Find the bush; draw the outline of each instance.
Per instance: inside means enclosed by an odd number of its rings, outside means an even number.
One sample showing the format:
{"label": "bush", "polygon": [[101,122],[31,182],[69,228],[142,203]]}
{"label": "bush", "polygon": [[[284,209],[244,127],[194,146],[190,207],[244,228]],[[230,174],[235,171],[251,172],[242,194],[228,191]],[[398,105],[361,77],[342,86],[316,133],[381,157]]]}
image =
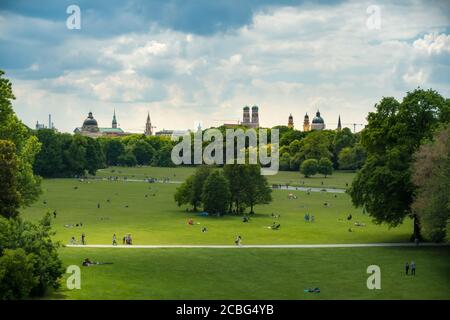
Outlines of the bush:
{"label": "bush", "polygon": [[2,256],[0,258],[0,300],[10,300],[23,299],[29,296],[33,288],[38,285],[38,278],[34,273],[34,266],[36,258],[33,254],[27,254],[23,249],[20,248],[16,249],[5,249]]}
{"label": "bush", "polygon": [[[0,276],[0,288],[10,288],[8,292],[13,292],[16,296],[13,298],[23,298],[22,294],[26,292],[26,296],[42,296],[51,288],[57,289],[60,285],[59,280],[64,271],[61,260],[59,258],[57,252],[58,244],[54,244],[51,239],[50,213],[47,213],[43,219],[37,223],[33,223],[28,221],[24,221],[20,218],[8,219],[0,217],[0,259],[2,259],[3,266],[1,269],[2,274],[11,275],[10,266],[14,265],[10,260],[15,256],[24,266],[20,270],[21,275],[24,279],[23,281],[13,280],[9,280],[9,276],[4,277]],[[29,268],[28,263],[32,261],[32,268]],[[27,258],[24,258],[20,250],[22,250]],[[20,286],[12,290],[14,285]],[[3,291],[4,290],[0,290],[0,295]]]}

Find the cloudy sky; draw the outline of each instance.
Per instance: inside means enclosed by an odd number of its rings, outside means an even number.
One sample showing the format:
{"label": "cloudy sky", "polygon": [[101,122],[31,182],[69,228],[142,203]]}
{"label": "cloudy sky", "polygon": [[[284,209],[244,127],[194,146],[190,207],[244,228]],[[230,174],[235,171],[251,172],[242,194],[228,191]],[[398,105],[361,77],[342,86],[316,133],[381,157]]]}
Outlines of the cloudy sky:
{"label": "cloudy sky", "polygon": [[[70,132],[82,123],[88,112],[92,111],[100,126],[110,126],[113,111],[115,107],[120,126],[127,131],[142,133],[148,111],[157,130],[193,128],[198,121],[205,127],[240,120],[243,106],[257,104],[260,108],[260,121],[263,126],[286,124],[290,112],[294,117],[295,126],[300,127],[305,111],[312,115],[319,108],[329,128],[335,128],[339,113],[344,123],[365,123],[366,115],[383,96],[393,96],[400,99],[408,91],[417,87],[437,89],[445,97],[450,97],[450,1],[444,1],[255,1],[232,0],[104,1],[42,1],[0,0],[0,66],[11,80],[17,100],[14,104],[17,114],[28,125],[34,127],[36,121],[45,122],[50,112],[56,127],[61,131]],[[68,29],[66,8],[73,3],[81,8],[81,29]]]}

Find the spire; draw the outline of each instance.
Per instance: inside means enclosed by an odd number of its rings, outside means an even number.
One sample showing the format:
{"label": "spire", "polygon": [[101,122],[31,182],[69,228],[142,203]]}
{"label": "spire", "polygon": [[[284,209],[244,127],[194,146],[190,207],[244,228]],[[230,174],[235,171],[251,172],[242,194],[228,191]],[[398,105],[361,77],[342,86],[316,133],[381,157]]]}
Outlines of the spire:
{"label": "spire", "polygon": [[117,121],[116,119],[115,108],[114,111],[112,123],[112,128],[117,128]]}
{"label": "spire", "polygon": [[146,126],[145,126],[146,128],[144,134],[147,136],[151,136],[152,134],[152,127],[153,129],[151,122],[149,112],[148,113],[148,114],[146,122]]}
{"label": "spire", "polygon": [[338,118],[338,123],[337,130],[340,131],[342,127],[341,128],[341,123],[340,114]]}

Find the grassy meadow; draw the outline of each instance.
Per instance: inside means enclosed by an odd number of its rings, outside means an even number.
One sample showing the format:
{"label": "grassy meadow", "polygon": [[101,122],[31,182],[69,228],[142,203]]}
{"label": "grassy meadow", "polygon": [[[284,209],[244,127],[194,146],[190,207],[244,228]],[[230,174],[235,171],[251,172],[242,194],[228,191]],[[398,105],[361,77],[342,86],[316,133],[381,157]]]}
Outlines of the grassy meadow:
{"label": "grassy meadow", "polygon": [[[67,273],[62,281],[62,288],[50,295],[49,299],[450,299],[450,247],[306,248],[257,248],[198,248],[142,249],[61,247],[60,254],[66,267],[73,264],[80,266],[84,258],[113,264],[81,267],[81,290],[68,290],[65,285]],[[134,244],[190,244],[194,245],[233,244],[236,236],[241,235],[245,244],[311,244],[408,242],[413,224],[407,219],[400,227],[392,228],[372,223],[371,218],[352,206],[349,196],[345,193],[307,192],[296,190],[273,190],[273,203],[257,206],[248,223],[244,223],[241,216],[205,217],[177,206],[172,198],[179,183],[152,183],[137,181],[149,177],[182,181],[194,171],[190,168],[109,168],[99,172],[98,177],[121,176],[129,179],[114,181],[91,179],[82,181],[75,179],[47,179],[43,181],[43,193],[38,201],[21,213],[25,219],[38,220],[46,211],[58,213],[53,220],[55,239],[67,245],[73,235],[79,242],[82,232],[86,235],[87,244],[112,244],[112,235],[116,234],[120,245],[122,236],[131,232]],[[351,183],[354,174],[339,172],[330,177],[305,179],[307,186],[344,188],[346,183]],[[380,265],[382,274],[382,290],[367,290],[367,266],[373,264]],[[274,184],[302,185],[300,173],[282,172],[268,179]],[[416,278],[403,275],[403,263],[415,260],[418,270]],[[321,294],[308,293],[303,290],[319,286]],[[314,223],[304,221],[305,212],[315,216]],[[268,228],[274,221],[282,226],[276,231]],[[187,223],[191,217],[194,221],[194,226]],[[208,232],[200,232],[204,226]],[[364,226],[355,226],[356,221]],[[349,213],[353,219],[347,220]]]}

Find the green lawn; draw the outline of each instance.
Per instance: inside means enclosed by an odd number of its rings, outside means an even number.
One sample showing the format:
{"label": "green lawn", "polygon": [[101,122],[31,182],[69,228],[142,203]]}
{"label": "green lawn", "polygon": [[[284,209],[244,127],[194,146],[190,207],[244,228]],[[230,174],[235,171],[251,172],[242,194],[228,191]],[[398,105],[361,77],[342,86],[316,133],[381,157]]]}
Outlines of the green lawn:
{"label": "green lawn", "polygon": [[[89,267],[81,267],[81,290],[69,290],[64,287],[49,298],[60,299],[304,299],[308,300],[323,299],[450,299],[450,268],[450,248],[357,248],[335,249],[186,249],[80,249],[69,248],[60,250],[66,265],[74,264],[79,265],[84,258],[88,257],[95,261],[112,262],[112,265],[101,265]],[[381,267],[381,290],[368,290],[366,286],[367,275],[366,268],[373,264]],[[414,277],[403,275],[403,262],[415,260],[418,274]],[[312,287],[320,287],[321,294],[306,293],[302,290]]]}
{"label": "green lawn", "polygon": [[[450,261],[450,247],[434,248],[387,248],[271,249],[232,248],[228,249],[169,249],[67,248],[59,249],[65,265],[78,264],[87,257],[95,261],[113,262],[113,264],[82,268],[82,289],[70,291],[66,288],[64,278],[62,288],[48,297],[54,299],[449,299]],[[233,244],[237,234],[243,236],[243,244],[302,244],[406,242],[412,231],[412,223],[408,219],[399,227],[390,229],[385,226],[374,225],[369,217],[353,207],[348,194],[317,192],[308,193],[301,191],[275,190],[273,194],[274,200],[271,204],[258,206],[249,223],[243,223],[239,216],[203,217],[176,206],[172,196],[179,184],[92,180],[80,181],[73,179],[51,179],[43,181],[43,194],[37,202],[22,212],[24,219],[37,220],[47,211],[58,210],[57,218],[53,220],[55,239],[67,244],[73,235],[78,239],[84,232],[88,244],[110,244],[114,233],[120,238],[125,234],[132,233],[135,244]],[[145,178],[145,172],[151,177],[183,180],[192,173],[192,168],[146,168],[119,169],[129,178]],[[382,290],[370,290],[366,289],[367,265],[378,264],[382,271]],[[346,173],[338,173],[331,178],[323,179],[325,187],[343,187],[354,175]],[[418,273],[415,278],[402,275],[404,261],[417,261]],[[291,184],[297,174],[284,172],[270,178],[273,183]],[[321,294],[304,293],[304,288],[321,287]],[[307,212],[315,216],[315,223],[306,223],[303,216]],[[274,221],[281,224],[280,230],[274,231],[268,228]],[[322,187],[320,177],[308,181]],[[195,226],[187,225],[188,218],[194,218]],[[360,228],[353,224],[357,221],[366,225]],[[272,213],[282,215],[278,219],[271,217]],[[201,233],[202,226],[208,227],[208,232]],[[346,218],[349,213],[354,217],[350,222]],[[82,222],[83,226],[65,227]],[[297,199],[288,199],[291,192]],[[108,176],[104,170],[99,175]]]}
{"label": "green lawn", "polygon": [[[181,167],[167,168],[144,166],[142,167],[111,167],[98,170],[97,177],[105,177],[116,176],[121,178],[126,177],[130,179],[143,179],[152,177],[159,179],[168,178],[173,181],[184,181],[186,178],[194,173],[195,168],[191,167]],[[323,175],[318,175],[308,178],[304,178],[299,172],[285,171],[279,171],[278,174],[271,176],[267,176],[270,184],[280,184],[284,185],[288,184],[294,186],[317,187],[326,186],[332,188],[345,188],[350,185],[356,173],[340,171],[336,171],[325,179]]]}
{"label": "green lawn", "polygon": [[[297,244],[395,242],[407,241],[412,231],[412,222],[408,219],[399,227],[390,229],[386,226],[374,225],[368,215],[363,215],[361,210],[352,207],[349,196],[343,193],[339,194],[312,192],[309,196],[306,192],[298,191],[277,190],[273,192],[274,201],[270,204],[255,207],[256,213],[249,223],[243,223],[240,216],[210,217],[200,217],[197,213],[185,212],[185,207],[178,208],[172,198],[177,185],[160,183],[95,181],[81,182],[74,179],[56,179],[43,181],[44,192],[39,201],[22,213],[25,218],[36,219],[42,216],[45,211],[57,210],[58,214],[53,226],[57,232],[55,238],[67,244],[73,235],[78,239],[85,232],[87,244],[110,244],[114,232],[120,240],[124,234],[132,233],[135,244],[232,244],[237,234],[242,235],[244,244]],[[304,216],[306,211],[315,216],[315,223],[304,223]],[[268,228],[274,221],[281,224],[280,230],[274,231]],[[366,224],[365,228],[353,226],[356,221]],[[195,222],[194,227],[187,224],[188,218],[193,218]],[[64,225],[74,225],[81,222],[84,226],[68,228]],[[288,200],[288,193],[294,194],[298,199]],[[282,215],[278,220],[271,217],[272,213]],[[346,218],[348,214],[353,214],[353,219],[348,222]],[[201,233],[202,226],[208,227],[208,232]],[[324,207],[326,201],[330,206]],[[350,227],[354,232],[349,232]]]}

